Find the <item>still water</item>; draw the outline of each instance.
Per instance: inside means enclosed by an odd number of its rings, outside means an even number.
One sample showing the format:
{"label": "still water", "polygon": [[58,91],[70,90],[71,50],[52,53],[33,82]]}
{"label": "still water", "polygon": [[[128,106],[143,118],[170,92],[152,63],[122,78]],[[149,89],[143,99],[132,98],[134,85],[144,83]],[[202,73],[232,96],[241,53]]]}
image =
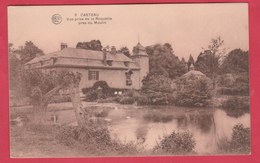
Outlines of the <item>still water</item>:
{"label": "still water", "polygon": [[[147,150],[151,149],[159,143],[162,138],[172,133],[173,131],[178,132],[188,131],[192,133],[196,142],[195,152],[198,154],[214,154],[217,149],[217,143],[223,139],[231,139],[232,129],[236,124],[241,123],[246,127],[250,127],[250,114],[245,114],[238,118],[231,117],[226,114],[223,110],[217,109],[191,109],[175,108],[177,107],[171,108],[167,107],[162,109],[158,108],[155,109],[147,107],[148,108],[121,108],[116,107],[116,108],[110,111],[107,118],[110,122],[109,129],[111,133],[112,138],[119,140],[123,143],[134,142],[141,144]],[[154,122],[148,121],[143,118],[145,114],[150,113],[150,112],[161,114],[161,113],[169,115],[173,117],[171,121],[165,123],[161,122]]]}

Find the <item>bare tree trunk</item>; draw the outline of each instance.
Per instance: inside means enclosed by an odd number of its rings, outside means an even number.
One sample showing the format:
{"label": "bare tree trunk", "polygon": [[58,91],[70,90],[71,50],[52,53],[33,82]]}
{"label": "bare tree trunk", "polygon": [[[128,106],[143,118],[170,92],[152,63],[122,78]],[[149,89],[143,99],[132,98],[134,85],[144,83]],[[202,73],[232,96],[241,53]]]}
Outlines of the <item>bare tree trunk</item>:
{"label": "bare tree trunk", "polygon": [[33,123],[36,124],[43,124],[45,122],[46,118],[46,114],[47,104],[37,103],[39,104],[34,104],[33,107]]}
{"label": "bare tree trunk", "polygon": [[38,88],[34,88],[33,101],[33,120],[32,120],[34,124],[41,124],[45,123],[46,117],[46,115],[47,107],[51,99],[54,95],[58,93],[58,91],[62,88],[61,86],[57,86],[43,96],[41,90]]}
{"label": "bare tree trunk", "polygon": [[76,115],[77,122],[79,126],[84,127],[87,125],[88,125],[89,121],[89,112],[88,114],[87,110],[83,109],[83,106],[80,99],[80,95],[79,88],[78,84],[72,84],[69,88],[70,96],[73,106],[75,113],[75,117]]}

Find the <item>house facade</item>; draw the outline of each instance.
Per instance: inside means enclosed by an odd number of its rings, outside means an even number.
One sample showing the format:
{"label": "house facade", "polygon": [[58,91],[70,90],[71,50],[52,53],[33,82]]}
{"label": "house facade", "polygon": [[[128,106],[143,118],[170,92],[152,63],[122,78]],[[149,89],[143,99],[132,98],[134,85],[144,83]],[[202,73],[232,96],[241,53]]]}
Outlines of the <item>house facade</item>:
{"label": "house facade", "polygon": [[66,44],[61,44],[61,50],[56,52],[37,57],[25,64],[25,68],[30,69],[40,69],[43,71],[58,71],[67,70],[73,72],[79,72],[82,76],[80,84],[80,90],[83,88],[88,88],[92,87],[95,82],[100,81],[105,81],[111,88],[126,89],[140,89],[142,85],[142,81],[144,77],[148,74],[149,70],[149,59],[145,49],[139,42],[133,49],[132,54],[128,57],[123,54],[118,52],[113,46],[110,51],[105,50],[101,51],[96,51],[83,49],[73,48],[68,48]]}

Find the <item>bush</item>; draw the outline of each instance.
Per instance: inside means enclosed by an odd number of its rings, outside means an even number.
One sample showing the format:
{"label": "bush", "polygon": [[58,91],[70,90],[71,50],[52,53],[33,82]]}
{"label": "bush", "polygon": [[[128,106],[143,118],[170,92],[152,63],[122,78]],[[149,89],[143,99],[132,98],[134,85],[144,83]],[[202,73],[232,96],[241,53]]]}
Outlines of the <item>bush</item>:
{"label": "bush", "polygon": [[91,152],[96,155],[102,155],[114,153],[119,154],[135,154],[139,152],[136,147],[136,145],[132,143],[122,144],[119,142],[117,142],[110,137],[110,133],[107,127],[94,124],[93,124],[86,127],[63,127],[57,135],[56,138],[62,143],[69,146],[74,146],[85,149],[88,153]]}
{"label": "bush", "polygon": [[159,152],[161,151],[164,152],[171,154],[187,154],[191,152],[192,152],[195,147],[196,144],[193,135],[189,132],[184,132],[180,133],[172,132],[171,135],[167,136],[164,137],[161,141],[154,149],[154,151]]}
{"label": "bush", "polygon": [[250,153],[251,148],[250,147],[250,128],[246,128],[241,124],[236,124],[233,129],[232,138],[230,144],[232,151],[240,153]]}
{"label": "bush", "polygon": [[218,81],[217,81],[220,88],[218,88],[217,93],[221,95],[231,95],[248,96],[249,94],[249,77],[248,73],[240,73],[238,74],[229,74],[221,75],[218,77]]}
{"label": "bush", "polygon": [[161,92],[150,90],[144,90],[142,91],[143,99],[140,98],[139,100],[145,100],[141,102],[144,102],[148,104],[155,105],[166,105],[173,104],[174,100],[173,94],[168,92]]}
{"label": "bush", "polygon": [[209,78],[204,77],[206,78],[203,78],[191,80],[182,79],[178,81],[178,86],[175,99],[175,104],[181,106],[186,106],[190,107],[194,106],[199,107],[208,106],[210,103],[211,93],[212,89],[212,84]]}
{"label": "bush", "polygon": [[151,103],[150,99],[145,95],[144,94],[140,96],[137,100],[137,105],[147,105]]}
{"label": "bush", "polygon": [[232,136],[230,141],[226,138],[223,139],[218,142],[218,149],[220,152],[227,153],[236,153],[249,154],[251,150],[250,143],[250,128],[245,128],[242,124],[238,124],[233,127]]}
{"label": "bush", "polygon": [[165,123],[169,122],[173,120],[173,116],[171,115],[164,115],[157,113],[147,113],[149,114],[145,114],[143,117],[143,119],[147,120],[145,121],[154,122],[161,122]]}
{"label": "bush", "polygon": [[226,111],[227,115],[234,117],[238,117],[244,115],[245,113],[249,113],[250,108],[249,104],[250,103],[244,100],[247,100],[242,98],[236,97],[232,97],[228,99],[222,103],[222,109]]}
{"label": "bush", "polygon": [[119,102],[121,104],[133,104],[135,101],[134,97],[122,97]]}

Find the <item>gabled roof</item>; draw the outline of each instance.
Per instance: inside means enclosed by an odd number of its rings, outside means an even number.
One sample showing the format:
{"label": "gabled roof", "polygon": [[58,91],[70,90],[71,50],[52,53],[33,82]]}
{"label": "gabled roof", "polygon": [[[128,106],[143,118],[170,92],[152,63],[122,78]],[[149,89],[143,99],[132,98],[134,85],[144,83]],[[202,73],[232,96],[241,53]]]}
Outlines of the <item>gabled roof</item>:
{"label": "gabled roof", "polygon": [[[43,67],[63,66],[74,67],[90,67],[103,68],[107,68],[112,69],[110,68],[125,69],[130,68],[135,69],[139,69],[139,67],[137,63],[136,63],[131,59],[126,56],[122,53],[110,54],[112,53],[107,52],[106,55],[106,60],[112,60],[112,66],[110,66],[103,64],[103,52],[101,51],[96,51],[83,49],[73,48],[64,48],[63,50],[51,53],[38,57],[37,57],[25,64],[26,65],[31,65],[39,63],[50,60],[54,58],[58,58],[56,62],[50,65],[40,66]],[[125,66],[124,62],[130,62],[129,67]]]}
{"label": "gabled roof", "polygon": [[[38,57],[35,58],[27,63],[28,64],[34,63],[37,62],[44,60],[47,60],[51,58],[63,57],[70,58],[86,59],[97,60],[103,60],[103,52],[101,51],[96,51],[83,49],[73,48],[64,48],[63,50],[51,53]],[[127,61],[131,62],[133,60],[129,58],[122,53],[112,54],[108,52],[107,55],[107,60],[120,61]]]}

